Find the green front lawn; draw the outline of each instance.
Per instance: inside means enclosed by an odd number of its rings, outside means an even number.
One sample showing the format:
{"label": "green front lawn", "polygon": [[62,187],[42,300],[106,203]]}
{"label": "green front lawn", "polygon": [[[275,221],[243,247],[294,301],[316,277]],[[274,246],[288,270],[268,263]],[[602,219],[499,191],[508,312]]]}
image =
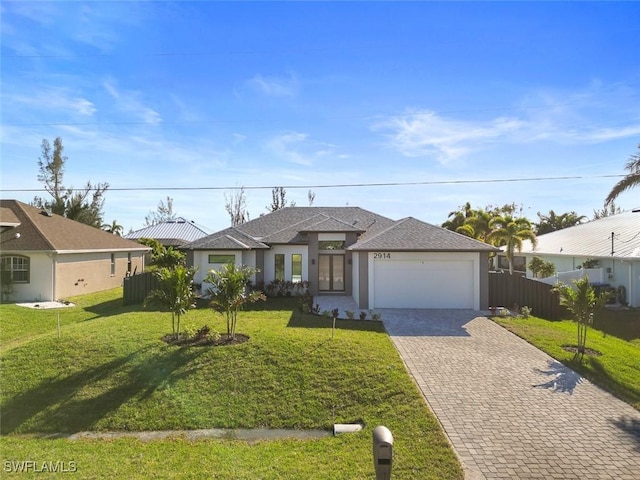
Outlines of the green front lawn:
{"label": "green front lawn", "polygon": [[[395,440],[394,478],[462,478],[461,467],[380,323],[339,321],[335,337],[331,338],[330,320],[298,313],[295,299],[269,300],[240,315],[237,330],[250,336],[250,341],[236,346],[179,348],[165,344],[159,338],[171,329],[170,313],[120,307],[118,290],[72,299],[78,305],[68,309],[36,311],[10,305],[0,305],[2,350],[1,445],[2,460],[74,461],[83,478],[147,478],[150,474],[170,478],[372,478],[371,437],[372,428],[383,423],[393,432]],[[363,432],[314,440],[263,441],[256,443],[216,440],[189,441],[177,439],[147,442],[129,439],[106,441],[43,439],[39,435],[85,431],[118,431],[244,428],[330,429],[334,423],[365,422]],[[213,330],[224,331],[223,319],[208,309],[198,309],[183,316],[183,325],[199,327],[207,323]],[[57,334],[57,313],[62,325],[60,339]]]}
{"label": "green front lawn", "polygon": [[627,341],[592,328],[588,331],[586,346],[601,353],[600,357],[585,355],[582,363],[573,359],[574,353],[562,349],[563,345],[577,345],[577,325],[569,320],[555,322],[533,317],[526,318],[494,317],[495,321],[590,380],[640,410],[640,339]]}

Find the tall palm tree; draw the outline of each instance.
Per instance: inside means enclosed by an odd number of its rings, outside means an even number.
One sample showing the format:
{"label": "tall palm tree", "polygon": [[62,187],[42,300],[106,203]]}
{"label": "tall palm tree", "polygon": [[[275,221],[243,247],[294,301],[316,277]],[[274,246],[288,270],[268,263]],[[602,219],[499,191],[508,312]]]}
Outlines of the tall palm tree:
{"label": "tall palm tree", "polygon": [[[442,228],[448,229],[452,231],[457,231],[457,229],[463,225],[466,219],[472,216],[473,212],[470,202],[466,202],[464,206],[459,207],[459,210],[450,212],[448,215],[448,220],[441,224]],[[464,232],[459,232],[464,234]]]}
{"label": "tall palm tree", "polygon": [[492,214],[483,209],[475,209],[470,217],[465,218],[463,228],[455,230],[460,233],[467,234],[463,231],[466,229],[472,231],[471,237],[480,241],[486,242],[488,236],[491,231],[490,223],[493,217]]}
{"label": "tall palm tree", "polygon": [[625,168],[629,173],[613,187],[605,201],[605,207],[606,207],[613,203],[616,198],[622,193],[628,189],[638,186],[640,186],[640,144],[638,144],[638,153],[630,156],[629,160],[625,166]]}
{"label": "tall palm tree", "polygon": [[511,215],[505,214],[493,218],[490,222],[491,232],[487,235],[487,240],[494,245],[499,246],[506,246],[506,254],[509,265],[509,273],[513,275],[513,258],[515,250],[521,251],[523,240],[530,240],[535,247],[537,243],[537,240],[531,222],[527,219],[523,217],[514,217]]}

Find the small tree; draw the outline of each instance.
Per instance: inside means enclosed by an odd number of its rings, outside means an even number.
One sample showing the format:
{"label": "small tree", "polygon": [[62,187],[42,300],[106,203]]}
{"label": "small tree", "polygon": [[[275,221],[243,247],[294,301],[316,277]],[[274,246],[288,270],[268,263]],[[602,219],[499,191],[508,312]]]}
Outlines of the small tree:
{"label": "small tree", "polygon": [[232,192],[228,197],[225,192],[225,209],[230,216],[231,226],[235,226],[240,225],[249,221],[249,213],[247,212],[246,197],[244,187],[239,188],[241,189]]}
{"label": "small tree", "polygon": [[540,257],[534,256],[529,262],[529,268],[532,272],[535,278],[544,278],[552,276],[556,271],[555,265],[552,262],[546,261]]}
{"label": "small tree", "polygon": [[158,279],[160,284],[159,288],[150,292],[143,303],[145,307],[154,305],[158,305],[168,309],[172,315],[172,333],[174,338],[178,338],[180,334],[180,322],[181,316],[191,309],[195,308],[195,294],[193,290],[193,279],[196,271],[195,268],[179,265],[174,268],[160,268],[154,273]]}
{"label": "small tree", "polygon": [[162,199],[159,203],[156,211],[150,211],[148,215],[145,218],[145,226],[153,226],[158,224],[176,219],[176,215],[173,210],[173,199],[167,195],[166,200],[166,205]]}
{"label": "small tree", "polygon": [[186,254],[171,247],[163,248],[156,253],[152,258],[153,264],[160,268],[173,268],[179,265],[185,265],[186,261]]}
{"label": "small tree", "polygon": [[149,238],[140,238],[137,242],[149,247],[152,248],[151,255],[150,267],[159,268],[173,268],[179,265],[186,265],[186,254],[178,250],[173,249],[171,246],[166,248],[155,239]]}
{"label": "small tree", "polygon": [[237,316],[238,312],[247,304],[266,299],[265,295],[259,291],[251,291],[249,287],[250,279],[258,270],[243,266],[239,267],[232,263],[227,263],[219,270],[211,270],[203,281],[212,285],[207,291],[211,298],[210,306],[216,311],[226,316],[227,330],[228,337],[234,339],[236,334]]}
{"label": "small tree", "polygon": [[[287,202],[286,195],[286,190],[282,187],[274,187],[272,190],[272,204],[266,207],[271,213],[289,206],[293,207],[296,206],[295,202]],[[309,193],[308,196],[310,204],[313,203],[313,199],[315,198],[315,194],[311,198],[311,193]]]}
{"label": "small tree", "polygon": [[590,283],[588,276],[584,275],[581,279],[574,280],[572,286],[562,283],[558,284],[554,289],[559,295],[560,304],[565,307],[571,312],[578,327],[578,337],[577,351],[575,357],[581,361],[585,352],[588,327],[592,324],[594,313],[605,305],[606,301],[610,298],[611,292],[604,291],[598,295]]}

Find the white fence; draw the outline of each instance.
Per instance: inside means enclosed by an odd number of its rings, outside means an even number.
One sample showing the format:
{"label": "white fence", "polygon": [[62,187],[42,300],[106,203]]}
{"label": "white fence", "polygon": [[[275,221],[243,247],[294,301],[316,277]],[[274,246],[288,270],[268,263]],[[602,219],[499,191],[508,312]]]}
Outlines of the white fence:
{"label": "white fence", "polygon": [[540,279],[535,279],[548,284],[553,285],[559,282],[571,284],[573,280],[579,279],[586,275],[589,277],[589,282],[593,284],[601,284],[605,283],[605,273],[603,268],[595,268],[593,269],[582,269],[564,272],[559,272],[552,276]]}

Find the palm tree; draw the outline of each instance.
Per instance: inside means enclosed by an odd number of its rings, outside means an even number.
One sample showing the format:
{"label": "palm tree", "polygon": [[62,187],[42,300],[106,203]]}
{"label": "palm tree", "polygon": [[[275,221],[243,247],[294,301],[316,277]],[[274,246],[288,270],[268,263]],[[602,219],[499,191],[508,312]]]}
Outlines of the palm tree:
{"label": "palm tree", "polygon": [[509,264],[509,273],[513,275],[513,258],[515,250],[521,251],[523,240],[530,240],[535,247],[537,243],[536,237],[530,221],[523,217],[514,218],[512,215],[504,214],[493,218],[489,224],[491,231],[487,236],[487,240],[494,245],[499,246],[506,246],[506,254]]}
{"label": "palm tree", "polygon": [[638,186],[640,186],[640,144],[638,144],[638,153],[630,156],[629,160],[625,166],[625,168],[629,173],[613,187],[605,201],[605,207],[609,206],[619,195],[628,189]]}
{"label": "palm tree", "polygon": [[544,215],[538,212],[539,221],[536,225],[536,234],[540,235],[577,225],[583,222],[587,218],[584,216],[580,216],[574,211],[573,211],[557,215],[554,210],[550,210],[548,214]]}
{"label": "palm tree", "polygon": [[258,270],[243,266],[239,267],[232,263],[227,263],[219,270],[211,270],[208,275],[204,278],[204,282],[212,285],[207,292],[212,299],[210,306],[220,313],[225,315],[227,326],[227,334],[228,338],[234,339],[236,334],[237,314],[245,304],[267,299],[261,291],[250,291],[249,285],[251,276]]}
{"label": "palm tree", "polygon": [[598,296],[589,281],[589,279],[586,275],[580,279],[573,281],[573,286],[561,283],[557,285],[554,289],[559,295],[560,304],[568,309],[572,314],[578,325],[578,351],[576,352],[575,359],[582,359],[586,348],[586,340],[588,327],[592,324],[594,314],[598,309],[602,308],[611,295],[609,291],[603,291]]}
{"label": "palm tree", "polygon": [[473,212],[470,202],[466,202],[464,206],[459,207],[459,210],[450,212],[448,215],[448,220],[444,222],[441,226],[446,229],[453,231],[457,231],[457,229],[463,225],[466,219],[472,216]]}
{"label": "palm tree", "polygon": [[111,224],[103,224],[102,227],[103,230],[114,235],[121,236],[123,229],[122,225],[118,224],[117,220],[113,220]]}
{"label": "palm tree", "polygon": [[491,232],[490,223],[493,217],[490,213],[483,209],[477,209],[472,212],[471,216],[465,218],[464,223],[461,227],[457,228],[456,232],[466,235],[483,242],[486,242],[488,234]]}
{"label": "palm tree", "polygon": [[151,291],[144,301],[144,306],[159,305],[168,309],[172,315],[172,332],[174,337],[178,338],[180,334],[180,317],[190,309],[195,308],[195,294],[193,290],[193,280],[195,273],[195,268],[182,265],[178,265],[173,268],[160,268],[155,273],[160,285],[158,289]]}

